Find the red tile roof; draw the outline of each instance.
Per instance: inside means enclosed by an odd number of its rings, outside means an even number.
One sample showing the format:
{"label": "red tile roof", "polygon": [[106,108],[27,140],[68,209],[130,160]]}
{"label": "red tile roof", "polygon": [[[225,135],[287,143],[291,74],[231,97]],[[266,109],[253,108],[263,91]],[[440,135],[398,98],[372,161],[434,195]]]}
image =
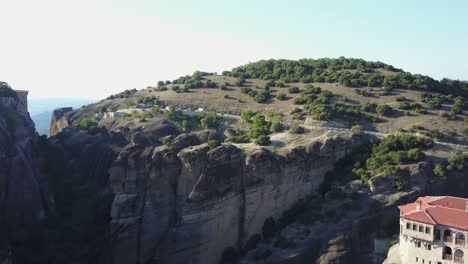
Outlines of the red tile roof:
{"label": "red tile roof", "polygon": [[[421,222],[433,225],[443,225],[464,230],[468,230],[468,214],[467,207],[468,199],[455,197],[445,196],[433,197],[427,196],[418,198],[416,202],[404,205],[399,207],[401,213],[401,217],[405,219]],[[418,203],[420,203],[420,209],[416,208]]]}

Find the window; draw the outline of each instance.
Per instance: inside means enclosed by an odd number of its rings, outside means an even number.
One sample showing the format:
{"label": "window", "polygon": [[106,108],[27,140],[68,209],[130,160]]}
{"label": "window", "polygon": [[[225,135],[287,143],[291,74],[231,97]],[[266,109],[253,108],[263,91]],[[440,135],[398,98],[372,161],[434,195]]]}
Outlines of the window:
{"label": "window", "polygon": [[430,227],[426,227],[425,229],[425,233],[428,234],[432,233],[431,232],[431,228]]}
{"label": "window", "polygon": [[416,262],[418,262],[418,257],[416,257]]}
{"label": "window", "polygon": [[419,225],[419,232],[423,232],[424,228],[422,225]]}
{"label": "window", "polygon": [[410,223],[406,223],[406,229],[411,229],[411,224]]}
{"label": "window", "polygon": [[414,228],[412,228],[415,232],[417,229],[417,225],[415,224],[414,223],[412,227]]}
{"label": "window", "polygon": [[417,247],[420,248],[421,248],[421,242],[418,241],[416,244]]}
{"label": "window", "polygon": [[439,229],[435,229],[435,240],[440,240],[441,238],[441,231]]}
{"label": "window", "polygon": [[429,243],[427,246],[427,250],[431,250],[431,245]]}
{"label": "window", "polygon": [[425,263],[425,261],[426,260],[422,259],[422,263]]}

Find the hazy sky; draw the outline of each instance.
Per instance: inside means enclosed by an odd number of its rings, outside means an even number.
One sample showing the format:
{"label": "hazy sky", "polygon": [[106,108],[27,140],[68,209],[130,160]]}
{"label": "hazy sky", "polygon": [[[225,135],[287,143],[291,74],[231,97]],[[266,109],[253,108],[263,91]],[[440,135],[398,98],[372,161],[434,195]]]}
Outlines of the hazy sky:
{"label": "hazy sky", "polygon": [[468,79],[468,1],[456,0],[398,0],[388,1],[368,0],[364,1],[262,0],[192,0],[0,0],[0,80],[7,81],[16,89],[29,89],[32,97],[65,97],[102,98],[125,89],[140,88],[155,84],[158,80],[173,79],[197,70],[220,72],[242,64],[268,58],[283,58],[358,57],[386,62],[414,73],[422,73],[438,78]]}

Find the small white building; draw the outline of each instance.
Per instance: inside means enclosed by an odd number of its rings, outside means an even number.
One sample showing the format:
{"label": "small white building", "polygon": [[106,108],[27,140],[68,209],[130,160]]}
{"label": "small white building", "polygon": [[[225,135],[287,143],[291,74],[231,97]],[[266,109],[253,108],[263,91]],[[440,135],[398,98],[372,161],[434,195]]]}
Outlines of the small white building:
{"label": "small white building", "polygon": [[432,264],[467,263],[464,259],[464,253],[468,251],[467,239],[468,231],[468,199],[446,196],[428,196],[418,198],[416,202],[400,206],[400,227],[399,246],[402,264],[411,264],[415,263]]}

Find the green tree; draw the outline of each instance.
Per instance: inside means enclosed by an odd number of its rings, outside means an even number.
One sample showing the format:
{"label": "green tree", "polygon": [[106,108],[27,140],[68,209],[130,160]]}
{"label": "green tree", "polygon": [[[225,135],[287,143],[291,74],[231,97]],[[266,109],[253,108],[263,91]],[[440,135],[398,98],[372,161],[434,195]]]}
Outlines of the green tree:
{"label": "green tree", "polygon": [[271,123],[270,121],[267,121],[265,116],[261,114],[257,114],[253,117],[253,121],[250,126],[250,137],[254,139],[255,139],[262,135],[267,135],[270,133]]}

